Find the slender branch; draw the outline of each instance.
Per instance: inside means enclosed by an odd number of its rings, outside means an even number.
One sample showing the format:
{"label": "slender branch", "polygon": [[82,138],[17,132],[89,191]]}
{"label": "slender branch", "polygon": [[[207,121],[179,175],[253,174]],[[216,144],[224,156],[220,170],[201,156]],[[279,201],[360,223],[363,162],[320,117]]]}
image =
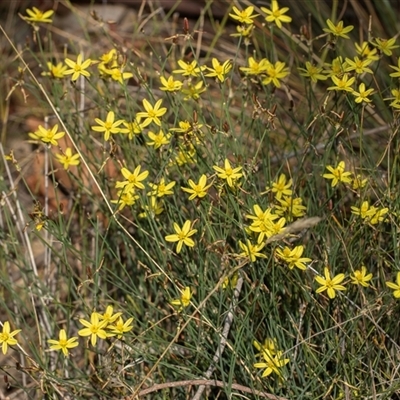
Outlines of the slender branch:
{"label": "slender branch", "polygon": [[[151,387],[143,390],[138,393],[136,397],[141,397],[157,391],[169,388],[179,387],[186,386],[194,386],[198,385],[203,386],[213,386],[222,388],[226,387],[226,383],[221,381],[215,380],[198,379],[196,380],[187,380],[172,382],[168,382],[154,385]],[[289,400],[285,398],[257,390],[238,384],[233,383],[230,386],[231,389],[247,393],[264,398],[272,400]],[[133,400],[133,397],[128,397],[127,400]]]}

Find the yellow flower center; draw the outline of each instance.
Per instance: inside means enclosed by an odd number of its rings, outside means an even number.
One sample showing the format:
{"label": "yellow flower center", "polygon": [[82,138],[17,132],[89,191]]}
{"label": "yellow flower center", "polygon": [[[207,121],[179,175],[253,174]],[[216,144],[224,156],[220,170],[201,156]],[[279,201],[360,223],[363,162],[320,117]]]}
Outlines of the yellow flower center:
{"label": "yellow flower center", "polygon": [[186,238],[186,234],[185,233],[181,231],[178,235],[179,239],[180,240],[184,240]]}
{"label": "yellow flower center", "polygon": [[329,280],[326,280],[325,285],[328,289],[331,288],[332,288],[334,287],[333,283],[331,279],[327,279]]}

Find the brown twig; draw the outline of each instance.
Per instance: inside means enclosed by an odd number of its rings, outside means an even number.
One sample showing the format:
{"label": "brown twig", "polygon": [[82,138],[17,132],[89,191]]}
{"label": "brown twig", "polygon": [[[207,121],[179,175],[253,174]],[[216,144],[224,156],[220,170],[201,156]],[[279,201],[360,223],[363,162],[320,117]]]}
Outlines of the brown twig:
{"label": "brown twig", "polygon": [[[187,380],[172,382],[168,382],[160,384],[153,385],[152,387],[145,389],[141,391],[137,394],[137,398],[144,396],[157,391],[169,388],[187,386],[193,386],[197,385],[204,386],[213,386],[222,388],[226,386],[226,383],[221,381],[216,380],[197,379],[193,380]],[[288,400],[285,398],[257,390],[238,384],[233,383],[230,386],[231,389],[236,390],[247,393],[257,396],[272,400]],[[134,400],[129,397],[128,399]]]}

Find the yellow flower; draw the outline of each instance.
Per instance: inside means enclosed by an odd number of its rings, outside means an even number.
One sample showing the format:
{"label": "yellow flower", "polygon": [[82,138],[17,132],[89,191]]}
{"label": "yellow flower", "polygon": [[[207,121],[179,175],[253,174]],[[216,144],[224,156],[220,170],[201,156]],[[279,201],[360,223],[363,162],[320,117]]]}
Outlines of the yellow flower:
{"label": "yellow flower", "polygon": [[262,80],[262,84],[267,85],[271,83],[272,82],[278,89],[281,85],[280,80],[286,77],[289,73],[289,71],[287,67],[285,67],[285,63],[277,61],[274,65],[270,63],[267,67],[265,72],[268,76]]}
{"label": "yellow flower", "polygon": [[368,59],[363,60],[356,56],[353,61],[349,58],[346,58],[347,65],[348,65],[345,70],[347,72],[353,71],[354,70],[356,74],[371,73],[372,75],[373,71],[369,68],[367,67],[370,63],[371,65],[372,60]]}
{"label": "yellow flower", "polygon": [[151,140],[151,141],[145,143],[149,146],[153,146],[155,150],[156,149],[160,148],[161,146],[166,145],[170,143],[171,134],[166,134],[160,129],[159,133],[157,134],[151,131],[148,132],[148,135]]}
{"label": "yellow flower", "polygon": [[162,99],[160,99],[155,103],[154,108],[148,100],[144,99],[142,103],[146,111],[137,113],[137,117],[140,118],[145,118],[144,122],[140,123],[142,127],[145,127],[154,122],[156,125],[161,126],[161,122],[160,117],[161,117],[167,112],[167,108],[163,107],[161,107],[162,103]]}
{"label": "yellow flower", "polygon": [[241,11],[241,10],[234,6],[232,7],[233,13],[228,13],[231,18],[240,22],[243,24],[252,24],[255,22],[252,20],[260,14],[253,14],[254,8],[253,6],[249,6],[245,9]]}
{"label": "yellow flower", "polygon": [[197,161],[195,157],[196,155],[196,151],[193,145],[190,145],[188,150],[183,149],[181,148],[177,154],[174,161],[171,161],[171,165],[177,164],[176,165],[180,166],[184,165],[188,163],[196,163]]}
{"label": "yellow flower", "polygon": [[210,72],[204,75],[207,77],[217,77],[217,78],[220,82],[224,82],[226,76],[232,68],[232,64],[230,60],[227,60],[221,65],[219,61],[215,58],[213,58],[212,61],[212,68],[210,67],[206,67]]}
{"label": "yellow flower", "polygon": [[77,347],[79,345],[78,341],[78,337],[72,337],[68,339],[67,338],[66,332],[63,328],[59,332],[59,340],[50,339],[46,341],[52,346],[50,346],[50,350],[61,350],[66,358],[69,354],[69,349]]}
{"label": "yellow flower", "polygon": [[128,134],[129,141],[130,140],[132,140],[134,136],[140,135],[143,129],[143,127],[140,122],[141,118],[136,117],[132,122],[130,122],[123,120],[122,124],[126,127],[124,128],[120,128],[120,132],[118,133],[124,134]]}
{"label": "yellow flower", "polygon": [[[258,238],[257,243],[262,243],[265,237],[269,238],[274,235],[283,232],[286,221],[285,218],[280,218],[275,224],[274,220],[278,219],[280,217],[278,215],[272,214],[270,212],[268,208],[265,212],[264,218],[262,220],[260,213],[257,219],[250,225],[249,230],[252,232],[258,233]],[[246,215],[247,217],[251,217],[250,215]]]}
{"label": "yellow flower", "polygon": [[155,196],[151,196],[148,201],[148,204],[142,205],[143,210],[145,211],[141,213],[139,215],[140,218],[145,218],[147,217],[154,218],[162,213],[164,210],[162,202],[158,201],[157,197]]}
{"label": "yellow flower", "polygon": [[393,55],[392,50],[399,47],[399,45],[395,45],[396,39],[394,36],[393,38],[387,39],[381,39],[377,38],[373,44],[377,49],[383,53],[388,56],[389,56]]}
{"label": "yellow flower", "polygon": [[355,91],[352,92],[352,96],[353,95],[356,97],[355,102],[358,103],[370,103],[372,100],[367,97],[375,91],[372,88],[367,90],[364,83],[360,83],[359,88],[359,92]]}
{"label": "yellow flower", "polygon": [[119,83],[123,84],[123,81],[129,79],[134,76],[133,75],[133,74],[129,72],[125,72],[119,67],[113,67],[115,68],[108,69],[106,68],[102,69],[102,72],[110,76],[114,81],[118,81]]}
{"label": "yellow flower", "polygon": [[336,76],[340,77],[344,72],[347,67],[347,62],[343,60],[341,56],[339,56],[334,59],[333,59],[331,64],[326,64],[331,68],[326,69],[325,71],[329,77]]}
{"label": "yellow flower", "polygon": [[396,66],[389,65],[389,67],[395,70],[397,72],[394,72],[390,74],[388,74],[392,77],[400,77],[400,57],[398,60],[398,64],[397,68]]}
{"label": "yellow flower", "polygon": [[188,182],[190,188],[182,187],[180,188],[184,191],[190,194],[189,200],[192,200],[196,198],[196,197],[201,198],[205,197],[209,188],[211,187],[211,184],[207,185],[207,178],[205,174],[202,174],[200,178],[198,184],[196,184],[193,180],[189,179]]}
{"label": "yellow flower", "polygon": [[338,21],[340,22],[336,25],[329,19],[328,18],[326,22],[328,26],[328,28],[323,28],[323,32],[324,31],[333,35],[336,37],[342,37],[348,39],[350,37],[346,34],[348,33],[354,29],[354,26],[350,25],[346,27],[343,27],[343,21]]}
{"label": "yellow flower", "polygon": [[237,25],[236,28],[237,33],[230,34],[230,36],[235,37],[243,37],[247,39],[250,37],[254,29],[254,25],[242,26],[244,25]]}
{"label": "yellow flower", "polygon": [[118,127],[124,122],[123,120],[119,120],[115,121],[115,115],[113,111],[109,111],[106,118],[106,121],[103,121],[98,118],[95,118],[95,122],[96,122],[100,125],[92,126],[91,127],[92,130],[98,132],[104,132],[104,140],[107,141],[109,140],[111,134],[115,134],[120,133],[121,129],[121,128]]}
{"label": "yellow flower", "polygon": [[303,76],[308,77],[310,78],[312,82],[316,82],[319,80],[325,80],[329,77],[327,76],[322,74],[321,72],[323,69],[319,67],[312,65],[308,60],[305,65],[306,68],[298,68],[299,71],[301,71],[300,75]]}
{"label": "yellow flower", "polygon": [[336,291],[342,291],[347,289],[342,285],[339,284],[344,280],[345,276],[343,273],[339,274],[332,278],[331,278],[329,270],[326,266],[324,269],[324,278],[321,276],[316,276],[315,279],[321,286],[316,291],[316,293],[320,293],[326,290],[329,298],[332,299],[336,297]]}
{"label": "yellow flower", "polygon": [[359,207],[351,206],[351,213],[355,215],[359,215],[362,219],[370,218],[374,215],[376,214],[377,209],[373,206],[370,207],[368,201],[364,201],[361,205],[360,209]]}
{"label": "yellow flower", "polygon": [[277,199],[280,204],[275,206],[275,210],[276,214],[281,215],[287,214],[289,222],[294,217],[299,218],[304,216],[307,208],[302,203],[302,198],[294,198],[290,196],[283,196],[283,198]]}
{"label": "yellow flower", "polygon": [[271,186],[271,190],[274,194],[275,192],[275,198],[278,200],[283,196],[281,195],[290,196],[292,195],[292,190],[290,189],[292,186],[292,179],[287,180],[287,179],[285,174],[281,174],[278,179],[278,180],[273,182]]}
{"label": "yellow flower", "polygon": [[8,348],[8,346],[12,346],[18,344],[18,341],[13,337],[21,331],[20,329],[15,330],[11,332],[10,331],[10,325],[8,321],[7,321],[5,322],[4,322],[2,331],[0,334],[0,343],[2,346],[2,353],[6,355]]}
{"label": "yellow flower", "polygon": [[114,322],[118,318],[122,315],[122,312],[113,313],[113,306],[109,305],[110,306],[107,306],[106,310],[103,314],[97,313],[99,320],[107,321],[107,324],[110,324]]}
{"label": "yellow flower", "polygon": [[355,190],[360,189],[365,187],[368,181],[367,179],[362,179],[362,177],[361,175],[357,175],[353,180],[352,185],[353,190]]}
{"label": "yellow flower", "polygon": [[188,83],[186,88],[182,89],[182,93],[185,95],[184,100],[188,100],[190,99],[197,100],[200,98],[200,94],[206,91],[206,88],[203,88],[204,81],[200,81],[199,82],[193,85],[192,83]]}
{"label": "yellow flower", "polygon": [[44,71],[40,74],[43,76],[49,76],[53,78],[56,78],[61,79],[65,77],[65,71],[67,70],[67,66],[65,65],[61,62],[56,65],[53,65],[50,61],[46,63],[48,70],[48,72]]}
{"label": "yellow flower", "polygon": [[[396,283],[390,282],[386,282],[386,285],[391,289],[393,289],[393,296],[396,298],[400,298],[400,272],[398,272],[396,276]],[[4,354],[4,349],[3,352]]]}
{"label": "yellow flower", "polygon": [[112,325],[110,325],[106,328],[110,330],[112,334],[116,335],[120,340],[124,334],[132,330],[134,326],[130,324],[133,322],[133,318],[129,318],[128,320],[124,322],[122,318],[123,317],[119,317],[117,321]]}
{"label": "yellow flower", "polygon": [[115,187],[118,188],[124,188],[128,191],[133,188],[144,189],[144,185],[143,185],[142,181],[146,179],[149,174],[149,171],[143,171],[141,174],[141,167],[140,165],[135,168],[134,172],[129,171],[127,168],[123,167],[120,171],[126,180],[124,181],[117,181]]}
{"label": "yellow flower", "polygon": [[198,231],[195,229],[191,229],[191,221],[187,219],[181,229],[177,223],[173,223],[175,234],[165,236],[165,240],[168,242],[178,242],[177,245],[176,252],[180,254],[183,244],[189,247],[193,247],[196,243],[189,237],[193,235]]}
{"label": "yellow flower", "polygon": [[252,224],[253,226],[257,226],[267,221],[267,222],[271,222],[280,217],[278,215],[272,214],[272,208],[267,208],[264,212],[258,204],[254,204],[253,207],[254,215],[252,214],[246,214],[246,218],[250,219],[254,221]]}
{"label": "yellow flower", "polygon": [[369,287],[369,282],[372,278],[373,277],[372,273],[367,274],[367,270],[365,266],[361,266],[361,270],[355,270],[353,274],[354,275],[349,276],[353,284],[357,285],[361,285],[365,287]]}
{"label": "yellow flower", "polygon": [[175,186],[176,182],[172,181],[167,184],[165,183],[165,179],[161,177],[160,183],[158,184],[149,183],[150,188],[154,190],[148,193],[149,196],[162,197],[168,195],[172,195],[174,190],[170,190]]}
{"label": "yellow flower", "polygon": [[180,298],[176,299],[170,301],[170,304],[178,308],[178,311],[180,311],[184,308],[190,305],[190,301],[192,297],[193,293],[191,291],[190,287],[185,287],[185,288],[182,292]]}
{"label": "yellow flower", "polygon": [[254,364],[254,368],[260,368],[265,369],[261,376],[265,377],[269,376],[273,372],[280,376],[281,376],[281,372],[280,372],[279,368],[281,368],[285,365],[290,361],[288,358],[283,358],[283,352],[279,351],[274,355],[270,352],[265,349],[262,352],[262,356],[265,362],[259,362]]}
{"label": "yellow flower", "polygon": [[241,257],[246,257],[250,258],[251,262],[255,262],[257,257],[264,258],[267,256],[259,252],[264,248],[265,244],[266,243],[258,244],[260,243],[253,245],[248,238],[247,240],[246,238],[246,244],[244,243],[239,240],[239,245],[243,252],[238,255]]}
{"label": "yellow flower", "polygon": [[117,204],[119,206],[118,209],[120,211],[126,206],[132,206],[139,198],[139,196],[135,194],[135,190],[133,186],[130,190],[127,190],[127,188],[125,188],[117,192],[118,199],[116,200],[111,200],[111,203]]}
{"label": "yellow flower", "polygon": [[202,72],[205,68],[204,66],[200,67],[198,65],[197,61],[193,60],[191,63],[183,61],[184,60],[178,60],[178,65],[182,68],[171,71],[176,74],[181,74],[184,76],[191,76],[196,77],[200,76],[201,70]]}
{"label": "yellow flower", "polygon": [[52,23],[52,19],[50,17],[54,14],[54,10],[50,10],[43,12],[42,12],[38,9],[36,7],[32,7],[32,11],[31,9],[27,9],[26,12],[28,15],[28,17],[23,17],[23,20],[24,19],[31,22],[48,23]]}
{"label": "yellow flower", "polygon": [[363,41],[360,46],[358,43],[355,43],[356,52],[362,57],[366,58],[372,61],[374,61],[379,60],[379,56],[377,54],[377,49],[375,48],[371,49],[369,45],[369,44],[370,43]]}
{"label": "yellow flower", "polygon": [[313,259],[302,257],[302,255],[304,250],[304,246],[300,245],[291,249],[286,246],[282,249],[276,249],[276,255],[283,260],[288,263],[288,267],[292,270],[295,266],[301,270],[306,270],[307,268],[304,263],[311,262]]}
{"label": "yellow flower", "polygon": [[178,126],[179,124],[179,128],[171,128],[170,131],[175,132],[188,134],[189,132],[190,134],[193,129],[192,125],[189,121],[185,120],[187,121],[179,121]]}
{"label": "yellow flower", "polygon": [[271,9],[266,8],[261,6],[261,10],[267,14],[266,18],[265,18],[267,22],[273,22],[279,27],[277,28],[282,28],[282,23],[290,23],[292,20],[292,18],[286,15],[284,15],[289,9],[288,7],[284,7],[280,9],[277,0],[272,0],[271,5]]}
{"label": "yellow flower", "polygon": [[342,77],[335,76],[331,76],[331,80],[334,82],[335,86],[328,87],[327,91],[328,90],[332,90],[341,91],[353,92],[353,90],[351,86],[355,81],[355,77],[353,77],[349,78],[349,76],[346,72]]}
{"label": "yellow flower", "polygon": [[65,154],[56,154],[55,157],[57,158],[58,162],[62,164],[64,169],[67,170],[71,165],[76,166],[80,164],[79,155],[80,154],[76,154],[72,155],[72,151],[71,148],[67,148],[64,153]]}
{"label": "yellow flower", "polygon": [[258,226],[253,226],[255,225],[250,226],[250,230],[255,232],[259,232],[258,241],[256,242],[261,243],[263,235],[264,235],[268,238],[283,233],[285,229],[286,219],[283,217],[276,222],[271,222],[269,221],[265,223]]}
{"label": "yellow flower", "polygon": [[163,86],[160,87],[160,89],[164,91],[168,91],[172,92],[181,90],[183,84],[182,82],[178,80],[174,80],[173,76],[171,75],[168,79],[168,81],[166,78],[162,76],[160,77],[160,81]]}
{"label": "yellow flower", "polygon": [[[394,97],[393,98],[389,98],[390,100],[394,100],[396,102],[400,102],[400,90],[396,89],[392,89],[391,92],[391,93]],[[385,100],[387,100],[386,98]]]}
{"label": "yellow flower", "polygon": [[371,219],[369,222],[373,225],[380,223],[378,222],[386,221],[386,219],[385,215],[388,213],[389,209],[388,208],[384,208],[382,209],[378,209],[375,214]]}
{"label": "yellow flower", "polygon": [[238,280],[239,276],[237,272],[236,271],[229,279],[228,275],[227,278],[226,276],[221,286],[224,290],[228,288],[229,286],[232,290],[233,289],[236,287]]}
{"label": "yellow flower", "polygon": [[100,62],[100,64],[111,66],[116,64],[117,58],[117,53],[116,49],[112,48],[109,52],[105,53],[99,58]]}
{"label": "yellow flower", "polygon": [[331,172],[321,175],[326,179],[331,179],[332,181],[331,186],[334,187],[340,182],[346,183],[350,183],[352,179],[351,176],[351,172],[345,172],[345,162],[341,161],[336,168],[330,165],[326,166],[326,169]]}
{"label": "yellow flower", "polygon": [[103,319],[100,323],[99,314],[94,311],[91,315],[91,319],[90,322],[83,319],[79,319],[80,323],[86,327],[78,331],[78,336],[91,336],[91,342],[92,346],[95,346],[97,342],[97,337],[102,338],[100,339],[105,339],[109,336],[105,330],[106,327],[109,321]]}
{"label": "yellow flower", "polygon": [[66,132],[57,132],[58,128],[58,124],[55,124],[52,129],[46,129],[40,125],[39,125],[38,129],[35,133],[31,134],[28,135],[36,140],[40,140],[44,143],[50,143],[51,145],[58,146],[58,142],[57,141],[63,137],[64,137],[65,133]]}
{"label": "yellow flower", "polygon": [[391,94],[395,97],[386,98],[383,100],[392,100],[392,102],[390,104],[390,106],[396,108],[396,109],[400,108],[400,90],[396,89],[392,89],[391,92]]}
{"label": "yellow flower", "polygon": [[243,170],[241,166],[234,168],[232,168],[230,163],[228,159],[225,159],[224,164],[224,168],[223,168],[217,166],[213,166],[213,169],[217,172],[217,176],[221,179],[225,179],[230,187],[234,187],[235,186],[235,182],[243,176],[243,174],[239,171]]}
{"label": "yellow flower", "polygon": [[76,62],[70,59],[66,58],[65,63],[71,68],[64,72],[64,75],[68,75],[72,74],[71,80],[76,81],[79,77],[80,75],[88,77],[90,76],[90,74],[86,69],[91,66],[92,60],[88,59],[83,62],[82,61],[82,54],[79,54]]}
{"label": "yellow flower", "polygon": [[261,59],[258,63],[253,57],[249,57],[248,60],[248,67],[240,67],[239,69],[245,73],[249,75],[256,75],[265,74],[267,69],[271,64],[266,58]]}
{"label": "yellow flower", "polygon": [[262,344],[260,343],[256,340],[253,341],[253,346],[260,352],[255,356],[262,356],[265,351],[267,354],[276,355],[278,351],[277,348],[277,341],[276,339],[266,338]]}

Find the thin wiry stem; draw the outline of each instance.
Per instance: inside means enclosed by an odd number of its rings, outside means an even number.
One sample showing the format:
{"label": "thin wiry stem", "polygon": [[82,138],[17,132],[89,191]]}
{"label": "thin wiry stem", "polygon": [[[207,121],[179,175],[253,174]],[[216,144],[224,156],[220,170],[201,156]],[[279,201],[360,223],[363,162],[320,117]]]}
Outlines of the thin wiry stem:
{"label": "thin wiry stem", "polygon": [[[235,309],[242,289],[243,283],[243,277],[239,274],[238,280],[235,288],[233,293],[233,297],[229,307],[229,310],[227,314],[225,319],[220,342],[216,351],[213,357],[212,362],[207,370],[205,374],[205,378],[209,379],[213,373],[216,365],[220,359],[227,343],[227,340],[230,329],[233,322]],[[206,387],[204,384],[199,386],[197,391],[192,400],[199,400]]]}

